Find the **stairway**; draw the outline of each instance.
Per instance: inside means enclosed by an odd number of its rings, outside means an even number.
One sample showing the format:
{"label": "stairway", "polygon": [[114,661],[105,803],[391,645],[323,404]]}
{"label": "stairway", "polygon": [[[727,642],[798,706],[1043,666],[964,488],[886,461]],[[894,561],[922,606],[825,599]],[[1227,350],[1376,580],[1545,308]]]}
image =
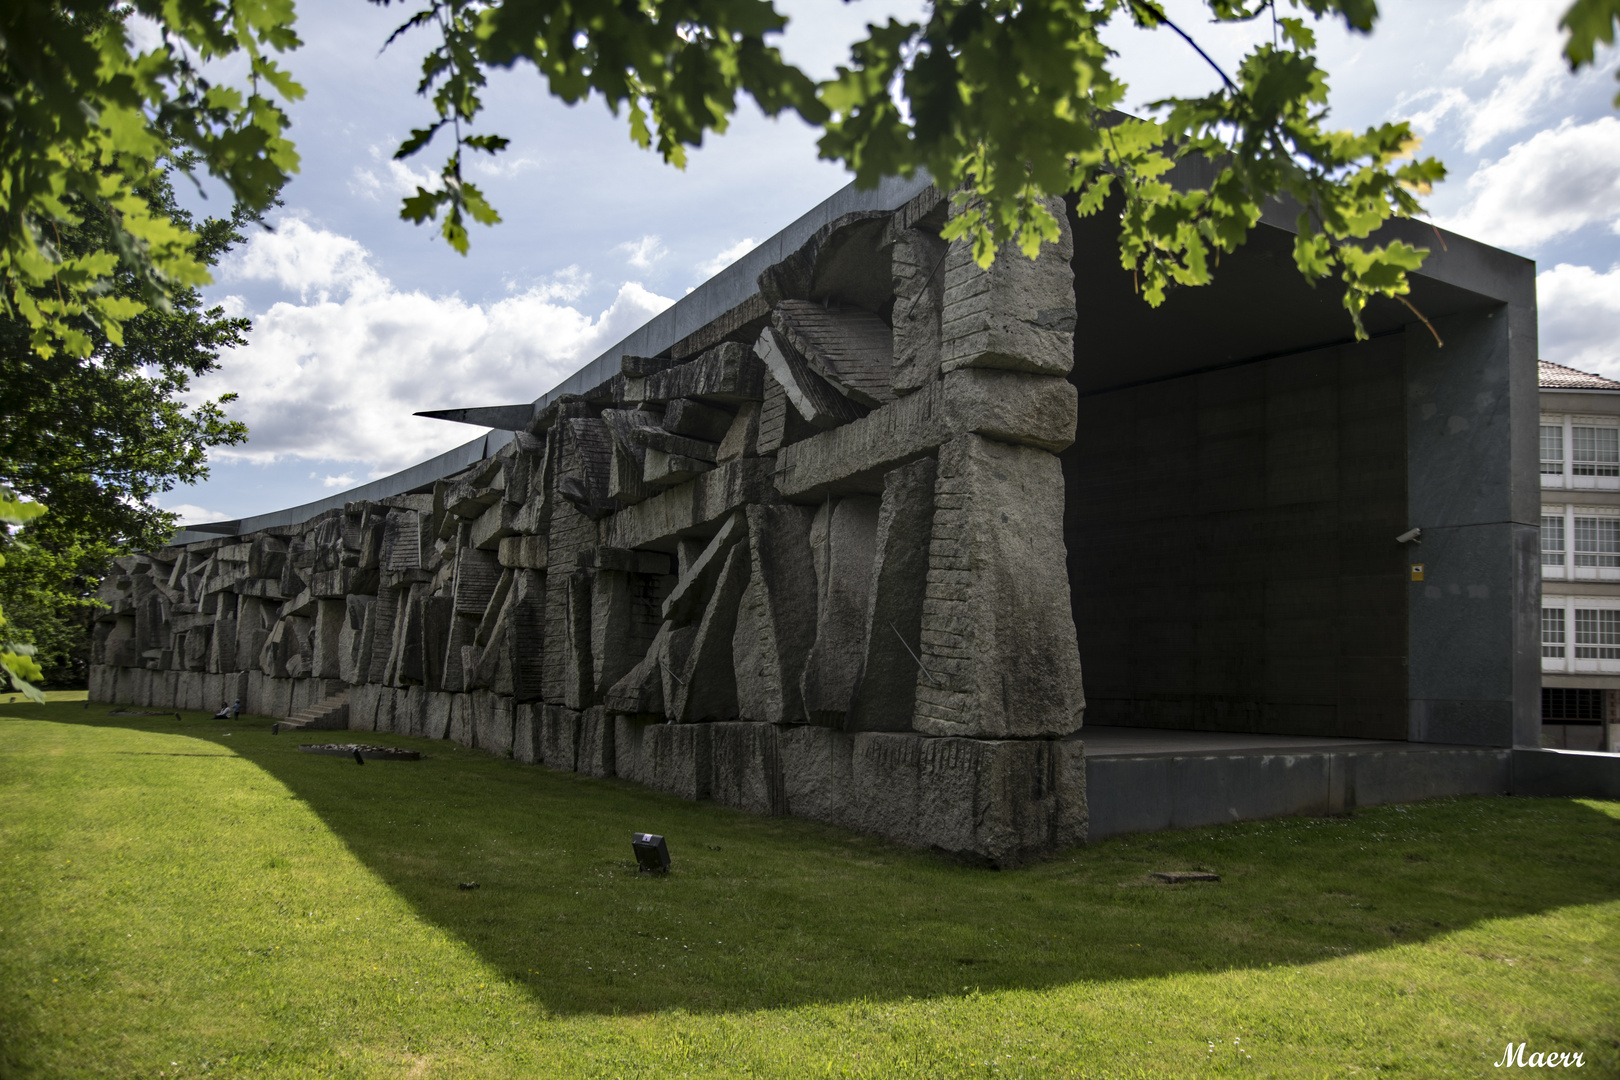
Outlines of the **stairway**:
{"label": "stairway", "polygon": [[294,713],[287,719],[279,721],[280,731],[311,730],[342,730],[348,727],[348,689],[346,688],[313,705]]}

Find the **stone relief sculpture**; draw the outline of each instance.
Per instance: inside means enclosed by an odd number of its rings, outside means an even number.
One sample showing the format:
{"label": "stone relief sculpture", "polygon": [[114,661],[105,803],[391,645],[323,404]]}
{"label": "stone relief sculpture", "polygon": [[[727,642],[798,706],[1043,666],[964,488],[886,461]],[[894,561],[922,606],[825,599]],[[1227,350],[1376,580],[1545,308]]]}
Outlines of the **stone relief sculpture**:
{"label": "stone relief sculpture", "polygon": [[1086,838],[1081,673],[1064,559],[1060,452],[1075,437],[1074,304],[1068,232],[1033,262],[1009,251],[987,270],[939,237],[950,203],[932,188],[896,211],[839,217],[760,277],[757,295],[659,357],[624,356],[619,374],[588,393],[554,401],[495,455],[418,493],[347,505],[300,524],[125,557],[103,585],[91,672],[94,699],[207,709],[239,696],[246,712],[437,739],[763,813],[802,815],[1005,866]]}

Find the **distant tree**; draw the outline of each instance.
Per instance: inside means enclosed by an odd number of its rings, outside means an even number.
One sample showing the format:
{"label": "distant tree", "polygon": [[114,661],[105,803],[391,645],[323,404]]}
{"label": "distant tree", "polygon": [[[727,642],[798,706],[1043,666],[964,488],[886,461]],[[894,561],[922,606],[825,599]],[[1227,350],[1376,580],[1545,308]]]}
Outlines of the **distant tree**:
{"label": "distant tree", "polygon": [[[153,495],[206,477],[209,449],[243,441],[247,429],[223,413],[234,394],[188,407],[183,403],[192,379],[216,369],[222,349],[245,343],[249,320],[227,316],[221,307],[205,309],[196,287],[173,287],[164,308],[150,307],[124,320],[119,344],[86,317],[71,325],[91,344],[85,357],[60,349],[42,357],[33,347],[32,328],[21,318],[0,316],[0,481],[34,508],[49,507],[19,530],[1,526],[0,604],[18,629],[15,638],[36,648],[34,676],[59,681],[73,678],[85,638],[87,616],[96,582],[114,555],[164,544],[174,528],[174,516],[151,504]],[[201,266],[212,266],[239,239],[249,212],[198,222],[177,206],[166,167],[153,173],[138,195],[192,239],[188,254]],[[69,257],[110,246],[115,225],[105,207],[70,203],[78,223],[61,227],[56,242]],[[143,286],[137,274],[122,266],[108,281],[110,295],[136,296]]]}

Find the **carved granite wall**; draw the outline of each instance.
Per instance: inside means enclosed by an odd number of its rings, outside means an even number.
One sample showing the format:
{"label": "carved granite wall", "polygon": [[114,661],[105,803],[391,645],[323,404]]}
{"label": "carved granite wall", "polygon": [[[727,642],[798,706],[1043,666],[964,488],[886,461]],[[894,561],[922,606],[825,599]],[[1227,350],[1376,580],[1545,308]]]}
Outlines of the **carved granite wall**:
{"label": "carved granite wall", "polygon": [[757,295],[659,357],[623,357],[621,374],[586,394],[558,399],[494,456],[419,493],[345,506],[302,524],[127,557],[101,588],[109,607],[95,628],[93,699],[207,709],[238,696],[248,712],[280,717],[346,692],[352,729],[418,735],[760,812],[812,817],[1003,865],[1082,841],[1086,831],[1080,666],[1062,542],[1064,484],[1056,455],[1074,440],[1077,396],[1065,377],[1073,360],[1074,305],[1068,231],[1033,263],[1008,251],[987,270],[939,235],[950,205],[933,189],[895,212],[846,215],[760,276]]}

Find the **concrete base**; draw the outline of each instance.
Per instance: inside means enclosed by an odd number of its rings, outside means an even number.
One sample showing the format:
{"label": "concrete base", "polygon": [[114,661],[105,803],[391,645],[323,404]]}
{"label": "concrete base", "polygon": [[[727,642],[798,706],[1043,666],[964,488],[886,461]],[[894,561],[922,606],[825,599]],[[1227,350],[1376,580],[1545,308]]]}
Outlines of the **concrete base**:
{"label": "concrete base", "polygon": [[1089,841],[1126,833],[1156,831],[1285,816],[1326,816],[1349,813],[1353,808],[1464,794],[1505,794],[1514,790],[1515,751],[1365,740],[1120,728],[1085,728],[1090,819]]}
{"label": "concrete base", "polygon": [[1512,781],[1514,794],[1532,796],[1590,797],[1620,800],[1620,755],[1597,752],[1524,748],[1515,748],[1512,752]]}

